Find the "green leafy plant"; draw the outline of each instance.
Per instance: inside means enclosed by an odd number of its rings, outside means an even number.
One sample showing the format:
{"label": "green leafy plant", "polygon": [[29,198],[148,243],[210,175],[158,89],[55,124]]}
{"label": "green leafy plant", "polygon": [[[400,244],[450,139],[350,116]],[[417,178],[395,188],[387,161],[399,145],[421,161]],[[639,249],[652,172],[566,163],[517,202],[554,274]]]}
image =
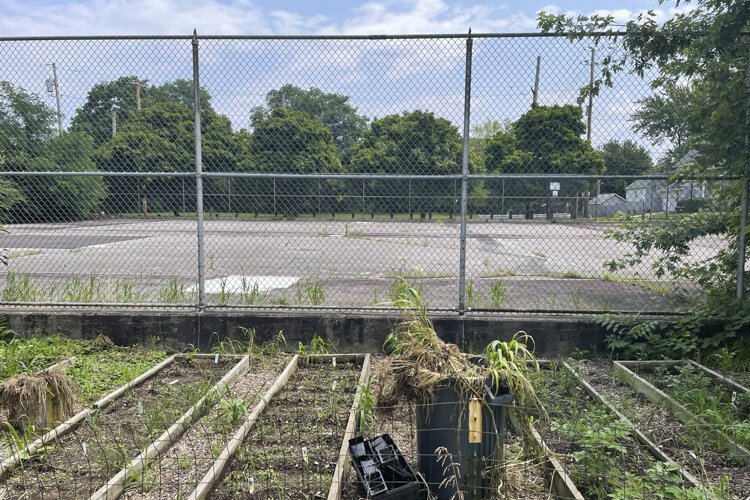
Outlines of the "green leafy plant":
{"label": "green leafy plant", "polygon": [[322,285],[318,283],[306,283],[304,286],[305,295],[310,304],[315,305],[319,305],[323,303],[325,299],[325,291]]}
{"label": "green leafy plant", "polygon": [[188,297],[185,285],[178,282],[175,277],[161,287],[159,291],[159,299],[161,303],[172,304],[183,303],[187,302]]}
{"label": "green leafy plant", "polygon": [[248,305],[252,305],[260,302],[261,297],[258,282],[248,280],[244,275],[241,280],[240,301],[244,304]]}
{"label": "green leafy plant", "polygon": [[374,386],[377,382],[378,379],[376,375],[370,375],[367,381],[359,385],[360,395],[357,404],[358,418],[359,428],[362,430],[367,428],[373,423],[375,414],[375,409],[377,402],[374,392]]}
{"label": "green leafy plant", "polygon": [[235,425],[241,422],[247,414],[248,410],[248,403],[243,398],[234,398],[222,399],[219,405],[219,417]]}
{"label": "green leafy plant", "polygon": [[502,385],[514,391],[515,396],[523,405],[542,407],[528,378],[529,371],[537,367],[533,352],[533,339],[523,332],[518,332],[510,342],[493,341],[486,347],[483,357],[462,353],[456,345],[445,343],[437,334],[429,317],[426,305],[418,290],[403,279],[397,288],[398,294],[397,299],[390,303],[399,309],[400,319],[395,328],[386,338],[384,349],[392,358],[389,374],[394,379],[384,386],[391,389],[384,391],[385,399],[395,399],[400,395],[422,402],[430,400],[434,388],[440,384],[447,383],[454,384],[457,391],[468,397],[484,394],[484,383],[489,380],[494,384],[496,391]]}
{"label": "green leafy plant", "polygon": [[329,354],[335,352],[335,345],[326,339],[314,334],[314,335],[310,343],[310,352],[312,355]]}
{"label": "green leafy plant", "polygon": [[498,308],[502,307],[505,301],[508,289],[507,285],[503,280],[499,280],[490,285],[490,297],[491,303],[493,307]]}
{"label": "green leafy plant", "polygon": [[476,307],[481,304],[481,296],[479,291],[471,280],[466,283],[466,302],[468,306],[472,307]]}

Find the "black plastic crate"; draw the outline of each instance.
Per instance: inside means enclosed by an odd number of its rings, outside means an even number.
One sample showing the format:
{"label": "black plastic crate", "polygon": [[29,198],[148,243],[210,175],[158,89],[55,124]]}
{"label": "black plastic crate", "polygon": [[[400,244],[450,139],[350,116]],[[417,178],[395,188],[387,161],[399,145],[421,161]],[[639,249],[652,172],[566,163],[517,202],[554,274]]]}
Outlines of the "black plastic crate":
{"label": "black plastic crate", "polygon": [[427,500],[430,495],[425,481],[409,466],[400,450],[389,434],[384,434],[369,440],[359,437],[350,440],[348,448],[352,463],[362,487],[369,498],[395,500]]}

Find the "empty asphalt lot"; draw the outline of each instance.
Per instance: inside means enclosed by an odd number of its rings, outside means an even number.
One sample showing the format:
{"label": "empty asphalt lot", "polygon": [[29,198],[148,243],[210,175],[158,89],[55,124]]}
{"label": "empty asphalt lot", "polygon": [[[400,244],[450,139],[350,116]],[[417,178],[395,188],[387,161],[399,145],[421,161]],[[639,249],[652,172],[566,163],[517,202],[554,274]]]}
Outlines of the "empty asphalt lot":
{"label": "empty asphalt lot", "polygon": [[[205,219],[205,267],[209,293],[226,292],[222,301],[239,301],[239,277],[245,276],[244,285],[255,283],[266,299],[276,298],[292,303],[306,301],[298,291],[302,284],[314,282],[324,289],[326,305],[371,305],[385,299],[393,274],[422,278],[433,307],[453,307],[458,300],[459,226],[456,221],[300,220]],[[467,244],[467,276],[477,293],[471,297],[477,307],[498,306],[497,283],[506,289],[499,307],[522,308],[641,308],[645,305],[667,307],[653,294],[654,286],[639,287],[630,283],[634,280],[651,280],[652,274],[647,265],[624,272],[622,283],[595,279],[604,275],[603,262],[628,253],[629,246],[604,238],[603,231],[612,225],[590,222],[551,223],[539,221],[470,221]],[[41,288],[57,290],[73,276],[96,278],[103,290],[114,287],[119,279],[134,283],[149,300],[155,300],[165,283],[175,280],[189,292],[196,282],[197,266],[196,220],[187,218],[154,218],[150,219],[119,219],[70,223],[9,225],[0,237],[0,247],[7,248],[9,263],[2,276],[2,287],[9,271],[28,277]],[[720,238],[705,238],[693,247],[694,259],[710,258],[724,245]]]}

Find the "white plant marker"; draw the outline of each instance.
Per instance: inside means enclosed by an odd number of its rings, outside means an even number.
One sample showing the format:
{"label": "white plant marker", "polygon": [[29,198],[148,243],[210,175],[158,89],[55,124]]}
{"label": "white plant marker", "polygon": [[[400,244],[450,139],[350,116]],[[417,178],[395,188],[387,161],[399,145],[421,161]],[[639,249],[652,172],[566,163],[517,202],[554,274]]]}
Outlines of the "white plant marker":
{"label": "white plant marker", "polygon": [[220,354],[216,353],[214,359],[214,363],[217,364],[218,364],[219,360],[219,355]]}
{"label": "white plant marker", "polygon": [[302,447],[301,450],[302,454],[302,458],[304,462],[304,463],[308,463],[309,461],[308,451],[306,447]]}
{"label": "white plant marker", "polygon": [[87,456],[87,453],[88,447],[86,442],[83,442],[82,444],[82,448],[84,456]]}
{"label": "white plant marker", "polygon": [[179,379],[176,379],[168,383],[168,385],[172,386],[178,383]]}
{"label": "white plant marker", "polygon": [[731,403],[734,404],[735,404],[737,397],[737,392],[733,390],[731,398]]}
{"label": "white plant marker", "polygon": [[333,357],[332,360],[332,365],[335,369],[336,365],[336,357]]}
{"label": "white plant marker", "polygon": [[141,401],[139,401],[137,405],[137,415],[140,416],[143,414],[144,409],[143,405]]}
{"label": "white plant marker", "polygon": [[254,479],[253,477],[248,477],[247,483],[248,491],[249,494],[254,494],[255,490],[255,486]]}
{"label": "white plant marker", "polygon": [[335,379],[332,384],[332,391],[335,391],[337,386],[337,382]]}

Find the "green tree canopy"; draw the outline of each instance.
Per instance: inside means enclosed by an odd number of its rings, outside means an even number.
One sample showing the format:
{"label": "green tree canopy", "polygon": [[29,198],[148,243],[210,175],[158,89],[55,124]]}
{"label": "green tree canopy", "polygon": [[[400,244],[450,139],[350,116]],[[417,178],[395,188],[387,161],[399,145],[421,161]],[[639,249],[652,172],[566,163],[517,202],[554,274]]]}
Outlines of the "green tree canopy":
{"label": "green tree canopy", "polygon": [[[648,173],[653,168],[653,162],[649,153],[646,148],[628,139],[621,142],[617,140],[612,140],[604,144],[600,151],[603,157],[606,170],[608,175],[636,175]],[[633,181],[631,180],[606,180],[602,182],[602,193],[614,192],[624,197],[626,185]]]}
{"label": "green tree canopy", "polygon": [[330,130],[303,112],[290,109],[278,108],[256,123],[250,149],[258,171],[276,172],[320,173],[339,172],[342,168]]}
{"label": "green tree canopy", "polygon": [[420,110],[400,115],[390,115],[373,121],[370,128],[356,149],[352,161],[352,170],[359,173],[412,174],[455,174],[461,172],[462,139],[457,128],[446,119],[436,117],[433,113]]}
{"label": "green tree canopy", "polygon": [[[194,128],[194,114],[188,107],[173,100],[149,101],[140,111],[131,110],[115,137],[102,144],[97,152],[96,160],[101,170],[136,172],[189,172],[195,169]],[[139,211],[142,196],[146,196],[151,209],[179,211],[182,205],[182,180],[171,178],[152,178],[142,179],[108,178],[112,192],[121,197],[129,192],[130,205],[123,206],[113,198],[107,205],[114,211]],[[228,119],[209,109],[202,112],[202,158],[205,171],[233,171],[237,163],[237,148],[236,139]],[[220,188],[220,179],[206,179],[207,194]]]}
{"label": "green tree canopy", "polygon": [[[14,181],[23,195],[24,201],[13,208],[13,220],[20,222],[42,222],[73,221],[86,218],[99,212],[102,200],[106,197],[106,185],[101,177],[62,177],[43,176],[39,177],[20,177]],[[97,170],[92,159],[94,150],[93,139],[86,134],[71,132],[56,136],[40,150],[37,155],[19,158],[24,171],[92,172]]]}
{"label": "green tree canopy", "polygon": [[[369,129],[355,150],[351,162],[351,170],[358,173],[399,174],[423,174],[427,175],[456,174],[461,172],[462,140],[457,128],[446,119],[436,117],[433,113],[418,110],[400,115],[390,115],[373,121]],[[372,210],[380,212],[403,212],[409,210],[419,212],[441,211],[445,212],[455,210],[456,189],[453,181],[420,180],[416,181],[395,181],[371,181],[366,184],[366,192],[376,198],[382,198]],[[358,186],[352,186],[352,191],[356,190]]]}
{"label": "green tree canopy", "polygon": [[[690,4],[692,8],[677,13],[660,24],[652,11],[626,24],[627,36],[614,37],[613,31],[621,29],[611,16],[585,16],[573,19],[563,15],[540,14],[540,26],[545,30],[567,31],[571,38],[578,39],[593,31],[605,34],[594,39],[597,44],[615,48],[603,60],[595,87],[611,84],[618,72],[627,71],[643,76],[649,68],[657,67],[660,73],[653,85],[662,92],[651,101],[655,110],[676,106],[678,122],[683,123],[684,148],[695,151],[698,160],[692,164],[692,175],[748,175],[748,134],[747,121],[750,111],[745,86],[750,70],[750,2],[733,0],[698,0]],[[713,194],[717,204],[709,210],[683,218],[673,218],[658,225],[648,225],[636,220],[627,220],[620,229],[611,233],[612,237],[633,244],[634,251],[624,258],[609,264],[614,268],[640,264],[648,258],[657,274],[668,274],[680,278],[692,278],[702,285],[711,301],[701,314],[711,316],[722,315],[738,328],[747,328],[749,306],[732,301],[737,285],[737,269],[746,269],[746,262],[739,263],[738,242],[740,213],[739,200],[743,182],[726,181]],[[692,244],[697,238],[719,234],[728,238],[729,245],[710,260],[695,261],[691,254]],[[655,129],[643,128],[644,132],[656,139],[666,136],[674,122],[661,122],[658,114],[641,123],[636,113],[636,125],[658,125]],[[750,277],[745,270],[745,295],[750,287]]]}
{"label": "green tree canopy", "polygon": [[[501,130],[487,141],[486,151],[487,171],[496,173],[519,174],[600,174],[605,171],[604,160],[601,154],[593,149],[590,144],[581,137],[585,130],[581,109],[576,105],[533,106],[513,124],[510,130]],[[515,201],[504,206],[517,211],[522,207],[527,215],[540,209],[542,205],[546,205],[549,194],[548,181],[524,180],[510,180],[501,184],[494,182],[490,186],[495,197],[502,196],[516,197]],[[583,183],[567,182],[562,185],[562,195],[572,195],[584,189]]]}
{"label": "green tree canopy", "polygon": [[6,81],[0,81],[0,157],[4,162],[4,168],[12,170],[14,158],[23,154],[30,155],[36,154],[46,144],[52,139],[54,114],[38,97],[29,93],[25,90]]}
{"label": "green tree canopy", "polygon": [[[252,167],[262,172],[329,173],[342,172],[342,165],[330,130],[304,112],[285,108],[278,108],[256,122],[252,139],[249,143],[249,149],[252,160]],[[297,179],[280,179],[274,185],[281,196],[275,209],[292,214],[315,211],[317,207],[316,198],[323,184],[316,181]],[[271,193],[268,188],[269,180],[252,183],[255,191]],[[263,210],[269,211],[270,204],[266,204]],[[326,186],[332,185],[327,181]]]}
{"label": "green tree canopy", "polygon": [[252,112],[251,120],[253,127],[269,116],[274,109],[283,108],[304,112],[330,130],[336,145],[343,161],[348,161],[352,149],[361,138],[367,128],[367,119],[357,113],[357,109],[349,103],[350,97],[334,93],[327,93],[317,88],[304,89],[293,85],[287,84],[276,90],[272,90],[266,94],[266,106],[254,108]]}
{"label": "green tree canopy", "polygon": [[[88,93],[86,100],[77,111],[71,122],[71,130],[87,133],[93,137],[97,147],[111,139],[112,135],[112,104],[115,103],[120,108],[116,110],[117,116],[117,126],[120,131],[129,120],[135,116],[132,112],[136,110],[136,85],[140,85],[141,105],[142,110],[160,103],[171,103],[179,105],[189,110],[192,118],[193,100],[193,89],[191,80],[180,79],[157,86],[150,85],[148,81],[135,76],[123,76],[113,81],[96,84]],[[214,113],[211,104],[211,96],[205,89],[201,88],[201,108],[203,112]]]}
{"label": "green tree canopy", "polygon": [[[25,171],[96,171],[92,158],[93,142],[86,134],[71,133],[58,134],[53,127],[55,114],[38,97],[5,81],[0,83],[0,165],[4,170]],[[10,212],[10,220],[17,222],[57,221],[79,220],[99,211],[99,205],[106,192],[103,180],[95,177],[35,177],[4,178],[0,186],[3,196],[0,209]]]}
{"label": "green tree canopy", "polygon": [[638,110],[632,116],[635,131],[641,133],[656,144],[660,144],[664,142],[670,142],[674,148],[680,148],[685,142],[688,137],[689,131],[688,121],[691,107],[691,89],[685,85],[679,85],[673,82],[666,81],[656,94],[640,101]]}
{"label": "green tree canopy", "polygon": [[126,122],[130,111],[136,109],[136,97],[134,83],[140,84],[147,88],[148,82],[135,76],[124,76],[113,81],[94,85],[88,93],[85,102],[76,112],[71,122],[71,131],[87,133],[94,139],[95,146],[99,146],[110,139],[112,135],[112,105],[116,104],[120,109],[117,110],[118,127],[122,127]]}

